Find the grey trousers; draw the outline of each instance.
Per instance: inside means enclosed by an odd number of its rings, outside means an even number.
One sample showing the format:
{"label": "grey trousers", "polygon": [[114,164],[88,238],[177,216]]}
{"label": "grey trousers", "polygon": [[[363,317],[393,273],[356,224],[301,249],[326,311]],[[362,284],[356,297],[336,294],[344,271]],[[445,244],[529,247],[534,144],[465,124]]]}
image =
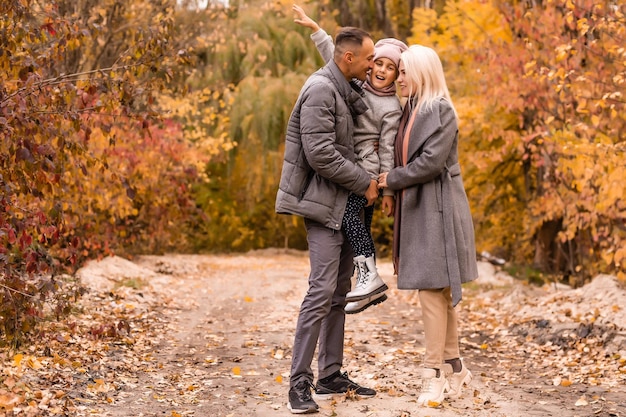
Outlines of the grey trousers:
{"label": "grey trousers", "polygon": [[343,232],[330,229],[317,222],[305,219],[311,271],[309,278],[309,287],[301,306],[296,328],[293,349],[290,379],[290,388],[302,380],[313,382],[314,375],[311,367],[316,347],[318,347],[318,379],[328,376],[341,369],[343,362],[345,315],[344,308],[346,304],[345,297],[351,287],[351,277],[353,273],[353,251]]}

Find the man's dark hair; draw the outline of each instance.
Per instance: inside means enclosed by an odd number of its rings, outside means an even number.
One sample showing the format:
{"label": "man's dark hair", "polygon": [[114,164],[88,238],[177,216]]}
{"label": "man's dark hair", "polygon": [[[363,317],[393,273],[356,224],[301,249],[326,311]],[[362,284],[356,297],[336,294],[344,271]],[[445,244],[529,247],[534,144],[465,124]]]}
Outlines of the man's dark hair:
{"label": "man's dark hair", "polygon": [[367,32],[359,28],[353,27],[343,27],[337,34],[335,38],[335,44],[334,57],[337,58],[343,55],[347,51],[352,51],[356,56],[365,39],[370,38],[371,40],[371,35]]}

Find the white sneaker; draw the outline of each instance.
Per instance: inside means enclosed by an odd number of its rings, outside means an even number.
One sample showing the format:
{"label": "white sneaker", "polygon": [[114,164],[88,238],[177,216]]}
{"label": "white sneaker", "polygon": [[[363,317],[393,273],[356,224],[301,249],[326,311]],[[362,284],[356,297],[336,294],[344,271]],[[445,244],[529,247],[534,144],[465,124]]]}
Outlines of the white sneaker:
{"label": "white sneaker", "polygon": [[347,303],[344,309],[347,314],[354,314],[359,313],[363,311],[371,306],[379,304],[383,302],[389,297],[384,293],[379,293],[359,301]]}
{"label": "white sneaker", "polygon": [[346,302],[353,302],[363,300],[369,297],[387,290],[388,286],[381,279],[376,269],[374,257],[365,258],[365,257],[361,255],[354,258],[354,262],[357,269],[357,275],[355,287],[353,290],[346,295]]}
{"label": "white sneaker", "polygon": [[462,389],[464,385],[469,385],[473,378],[472,374],[464,364],[461,359],[462,368],[460,372],[456,373],[452,373],[448,375],[448,379],[450,387],[450,391],[446,394],[451,397],[459,397],[461,393]]}
{"label": "white sneaker", "polygon": [[[424,368],[422,378],[422,390],[417,401],[418,405],[430,407],[437,407],[442,403],[445,395],[445,391],[449,390],[450,387],[443,368],[439,370],[430,368]],[[439,372],[439,376],[437,378],[437,372]]]}

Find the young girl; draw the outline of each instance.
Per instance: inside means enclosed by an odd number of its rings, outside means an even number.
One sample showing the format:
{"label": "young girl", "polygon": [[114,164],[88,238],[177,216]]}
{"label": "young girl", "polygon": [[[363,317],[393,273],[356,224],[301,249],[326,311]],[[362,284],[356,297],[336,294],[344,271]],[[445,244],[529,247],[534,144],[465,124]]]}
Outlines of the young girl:
{"label": "young girl", "polygon": [[457,325],[457,314],[454,308],[461,299],[461,283],[472,281],[478,276],[472,218],[458,163],[458,127],[457,116],[448,91],[441,62],[435,51],[425,46],[414,45],[402,54],[398,82],[402,96],[410,98],[405,107],[395,143],[395,168],[379,175],[379,187],[397,191],[394,219],[394,263],[398,278],[398,289],[419,289],[419,298],[422,309],[425,339],[425,350],[422,389],[417,402],[422,405],[440,404],[445,395],[458,396],[464,384],[471,382],[472,375],[460,359]]}
{"label": "young girl", "polygon": [[[354,144],[356,156],[356,163],[369,172],[373,179],[377,179],[379,174],[393,168],[393,145],[402,111],[396,92],[395,82],[398,75],[398,66],[401,53],[407,49],[407,45],[396,39],[389,38],[378,41],[375,45],[374,68],[363,85],[364,99],[370,109],[356,119],[354,131]],[[370,306],[381,303],[387,299],[385,292],[388,288],[379,275],[376,267],[374,242],[371,233],[371,228],[374,206],[368,206],[365,197],[351,194],[348,200],[342,224],[342,228],[355,253],[354,261],[357,271],[356,283],[354,289],[346,295],[347,304],[344,310],[349,314],[361,312]],[[331,37],[314,21],[307,16],[301,7],[294,5],[293,9],[297,16],[295,22],[312,30],[311,38],[325,61],[329,62],[333,58],[334,45]],[[391,215],[394,205],[393,191],[388,190],[383,192],[382,210],[385,214]],[[360,213],[364,210],[364,221],[361,220]]]}

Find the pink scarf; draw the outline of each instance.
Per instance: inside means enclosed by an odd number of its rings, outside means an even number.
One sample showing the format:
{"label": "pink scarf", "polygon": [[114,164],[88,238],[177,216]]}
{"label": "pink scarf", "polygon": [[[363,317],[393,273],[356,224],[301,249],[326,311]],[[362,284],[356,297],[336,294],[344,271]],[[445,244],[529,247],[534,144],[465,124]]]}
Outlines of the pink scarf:
{"label": "pink scarf", "polygon": [[[402,166],[406,165],[408,156],[408,146],[410,137],[410,133],[417,111],[411,112],[412,107],[410,102],[407,102],[404,107],[394,145],[394,162],[395,166]],[[400,229],[401,215],[401,210],[403,194],[403,190],[396,192],[392,249],[392,256],[394,268],[394,274],[398,274],[399,262]]]}

